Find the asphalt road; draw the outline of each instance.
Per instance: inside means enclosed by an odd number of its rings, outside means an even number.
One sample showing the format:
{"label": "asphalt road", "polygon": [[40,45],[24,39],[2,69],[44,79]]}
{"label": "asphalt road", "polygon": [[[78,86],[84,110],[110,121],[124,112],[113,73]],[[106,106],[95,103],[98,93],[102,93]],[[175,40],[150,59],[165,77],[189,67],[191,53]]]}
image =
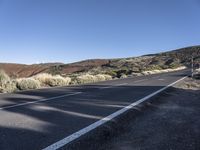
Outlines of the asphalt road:
{"label": "asphalt road", "polygon": [[186,69],[182,71],[139,77],[114,80],[79,86],[63,87],[27,91],[11,94],[0,94],[0,150],[36,150],[45,148],[54,143],[107,116],[144,97],[178,80],[189,73]]}
{"label": "asphalt road", "polygon": [[[82,139],[83,143],[80,150],[200,150],[200,118],[199,120],[200,112],[200,90],[196,89],[186,88],[185,83],[200,83],[200,82],[193,82],[191,79],[187,78],[184,81],[179,83],[157,96],[152,99],[142,107],[138,107],[137,111],[129,111],[129,115],[125,114],[119,118],[124,118],[124,121],[118,120],[120,123],[120,130],[115,129],[113,134],[113,131],[108,132],[110,136],[105,140],[96,140],[92,138],[93,142],[86,142],[90,140]],[[106,135],[100,132],[100,136]],[[74,143],[77,148],[78,144]],[[91,137],[88,134],[87,137]]]}

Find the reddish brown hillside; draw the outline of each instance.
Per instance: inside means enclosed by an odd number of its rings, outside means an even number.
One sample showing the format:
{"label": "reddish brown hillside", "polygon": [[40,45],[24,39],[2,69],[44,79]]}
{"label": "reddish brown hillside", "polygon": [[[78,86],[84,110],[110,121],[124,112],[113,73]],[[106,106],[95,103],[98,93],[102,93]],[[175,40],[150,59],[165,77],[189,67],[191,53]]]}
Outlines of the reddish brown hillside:
{"label": "reddish brown hillside", "polygon": [[60,74],[68,74],[76,72],[86,71],[95,67],[98,67],[106,64],[109,63],[109,60],[105,60],[98,59],[94,60],[88,60],[74,63],[68,64],[55,63],[41,64],[28,65],[20,64],[4,63],[0,63],[0,69],[5,71],[9,76],[14,77],[29,77],[35,75],[39,73],[43,73]]}
{"label": "reddish brown hillside", "polygon": [[120,74],[125,74],[129,75],[130,74],[148,70],[155,70],[160,69],[175,68],[182,65],[190,66],[191,56],[193,56],[194,62],[199,65],[200,59],[200,46],[194,46],[192,47],[188,47],[162,53],[149,55],[145,56],[128,58],[116,59],[95,59],[87,60],[69,64],[54,63],[38,64],[32,65],[16,64],[0,63],[0,69],[4,70],[12,77],[29,77],[35,75],[39,73],[62,74],[68,74],[80,72],[85,72],[89,71],[95,73],[106,73],[104,72],[110,73],[114,76]]}
{"label": "reddish brown hillside", "polygon": [[[64,74],[68,74],[76,72],[88,71],[89,70],[96,67],[100,67],[109,63],[109,60],[101,59],[95,59],[91,60],[87,60],[79,62],[69,64],[63,65],[58,66],[60,67],[59,69],[59,73]],[[52,66],[51,71],[53,68]],[[55,66],[54,67],[55,69]]]}
{"label": "reddish brown hillside", "polygon": [[0,63],[0,69],[5,71],[9,76],[14,77],[27,77],[31,76],[40,72],[43,72],[49,68],[49,66],[47,65],[30,65],[18,64],[4,63]]}

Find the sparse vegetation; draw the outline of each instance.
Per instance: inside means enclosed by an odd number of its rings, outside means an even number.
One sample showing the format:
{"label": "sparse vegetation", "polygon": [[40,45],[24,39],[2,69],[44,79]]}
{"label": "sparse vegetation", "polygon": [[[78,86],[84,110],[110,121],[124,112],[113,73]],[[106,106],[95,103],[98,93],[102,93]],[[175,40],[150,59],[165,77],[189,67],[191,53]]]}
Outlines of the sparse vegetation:
{"label": "sparse vegetation", "polygon": [[78,76],[76,79],[77,83],[80,84],[88,83],[95,82],[95,77],[92,75],[86,74],[84,75]]}
{"label": "sparse vegetation", "polygon": [[55,75],[57,76],[53,76],[50,78],[48,78],[47,83],[46,81],[47,85],[52,86],[60,86],[69,85],[70,81],[71,83],[71,78],[67,77],[65,78],[59,75]]}
{"label": "sparse vegetation", "polygon": [[0,92],[3,93],[9,93],[13,92],[17,89],[15,81],[10,79],[10,78],[5,72],[1,70],[0,73]]}
{"label": "sparse vegetation", "polygon": [[182,82],[178,83],[177,87],[180,88],[185,89],[200,90],[200,80],[195,78],[196,77],[192,78],[187,78]]}
{"label": "sparse vegetation", "polygon": [[15,91],[17,91],[16,82],[13,80],[8,81],[5,85],[4,83],[0,88],[0,92],[3,93],[11,93]]}
{"label": "sparse vegetation", "polygon": [[0,70],[0,86],[2,86],[6,84],[6,83],[10,81],[10,77],[2,70]]}
{"label": "sparse vegetation", "polygon": [[4,71],[0,71],[0,92],[5,93],[12,92],[18,90],[37,89],[41,87],[46,87],[63,86],[71,84],[80,84],[91,83],[108,80],[119,78],[125,78],[129,75],[136,76],[152,74],[166,72],[174,71],[182,69],[185,67],[181,67],[176,69],[155,70],[149,71],[145,71],[141,73],[136,73],[132,72],[129,70],[125,69],[117,71],[114,72],[116,72],[116,76],[112,76],[108,74],[73,74],[69,77],[64,77],[60,75],[53,75],[45,73],[39,74],[32,77],[26,78],[15,79],[11,79]]}
{"label": "sparse vegetation", "polygon": [[[185,68],[180,66],[190,66],[191,58],[192,54],[195,58],[194,57],[194,61],[196,65],[200,60],[200,46],[196,46],[192,47],[189,47],[163,53],[147,55],[146,56],[118,59],[98,59],[88,60],[70,64],[62,64],[58,63],[46,64],[28,65],[10,64],[0,64],[0,68],[5,70],[9,74],[7,75],[4,71],[0,71],[0,92],[12,92],[17,90],[32,89],[42,87],[63,86],[71,84],[80,84],[89,83],[120,78],[125,78],[129,76],[137,76],[168,72],[184,69]],[[200,78],[200,75],[195,75],[196,78]],[[197,68],[199,66],[193,66]],[[15,79],[19,77],[20,79]]]}
{"label": "sparse vegetation", "polygon": [[73,79],[76,80],[72,82],[79,84],[91,83],[100,81],[111,80],[112,78],[112,76],[105,74],[89,75],[91,74],[85,74],[78,76],[75,78]]}
{"label": "sparse vegetation", "polygon": [[174,69],[169,68],[171,69],[156,70],[146,71],[144,71],[141,73],[144,75],[157,74],[160,73],[171,72],[185,69],[187,67],[184,66],[179,67]]}
{"label": "sparse vegetation", "polygon": [[67,77],[63,77],[59,75],[56,75],[54,76],[50,74],[44,73],[43,74],[39,74],[33,77],[35,79],[39,81],[40,81],[40,83],[44,86],[60,86],[69,85],[71,81],[71,78]]}
{"label": "sparse vegetation", "polygon": [[192,54],[194,57],[194,61],[197,65],[200,60],[200,46],[193,46],[167,52],[162,53],[154,54],[138,57],[123,58],[115,59],[99,59],[87,60],[69,64],[54,63],[50,64],[25,65],[15,64],[10,64],[0,63],[0,68],[6,71],[10,77],[17,77],[21,78],[26,77],[30,77],[36,75],[40,73],[48,73],[52,75],[60,75],[65,76],[65,75],[69,76],[73,74],[93,74],[91,75],[100,74],[108,74],[112,76],[112,78],[116,78],[116,77],[120,78],[124,74],[128,76],[135,73],[140,73],[146,71],[158,70],[169,69],[174,69],[180,66],[190,66],[191,58]]}
{"label": "sparse vegetation", "polygon": [[200,83],[194,82],[195,81],[191,82],[185,82],[185,86],[190,89],[193,88],[200,88]]}
{"label": "sparse vegetation", "polygon": [[20,78],[22,79],[17,79],[17,88],[20,90],[35,89],[42,87],[41,86],[39,81],[32,78]]}
{"label": "sparse vegetation", "polygon": [[40,74],[33,76],[34,79],[39,81],[43,86],[48,85],[48,80],[52,78],[52,75],[45,73],[41,73],[43,74]]}
{"label": "sparse vegetation", "polygon": [[122,78],[127,78],[127,75],[125,74],[123,74],[119,77]]}
{"label": "sparse vegetation", "polygon": [[105,74],[97,74],[96,76],[95,74],[96,81],[100,81],[111,80],[112,78],[112,76]]}

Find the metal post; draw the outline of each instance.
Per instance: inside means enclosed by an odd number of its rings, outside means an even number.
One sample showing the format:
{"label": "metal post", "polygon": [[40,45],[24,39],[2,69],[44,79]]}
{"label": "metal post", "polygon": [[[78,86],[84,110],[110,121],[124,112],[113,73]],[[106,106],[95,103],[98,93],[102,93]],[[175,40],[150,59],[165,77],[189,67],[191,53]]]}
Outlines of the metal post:
{"label": "metal post", "polygon": [[193,79],[194,66],[194,65],[193,62],[194,64],[193,57],[192,55],[191,62],[191,76]]}

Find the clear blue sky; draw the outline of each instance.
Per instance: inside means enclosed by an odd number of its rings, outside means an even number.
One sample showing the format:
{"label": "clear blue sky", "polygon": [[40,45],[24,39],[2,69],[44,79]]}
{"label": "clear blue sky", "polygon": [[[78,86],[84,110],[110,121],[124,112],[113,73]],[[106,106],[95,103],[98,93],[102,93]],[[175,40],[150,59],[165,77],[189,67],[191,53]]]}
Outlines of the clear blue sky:
{"label": "clear blue sky", "polygon": [[113,58],[137,56],[150,53],[154,53],[187,46],[200,44],[200,0],[0,0],[0,62],[4,62],[25,63],[30,64],[40,62],[63,62],[67,63],[90,58]]}

